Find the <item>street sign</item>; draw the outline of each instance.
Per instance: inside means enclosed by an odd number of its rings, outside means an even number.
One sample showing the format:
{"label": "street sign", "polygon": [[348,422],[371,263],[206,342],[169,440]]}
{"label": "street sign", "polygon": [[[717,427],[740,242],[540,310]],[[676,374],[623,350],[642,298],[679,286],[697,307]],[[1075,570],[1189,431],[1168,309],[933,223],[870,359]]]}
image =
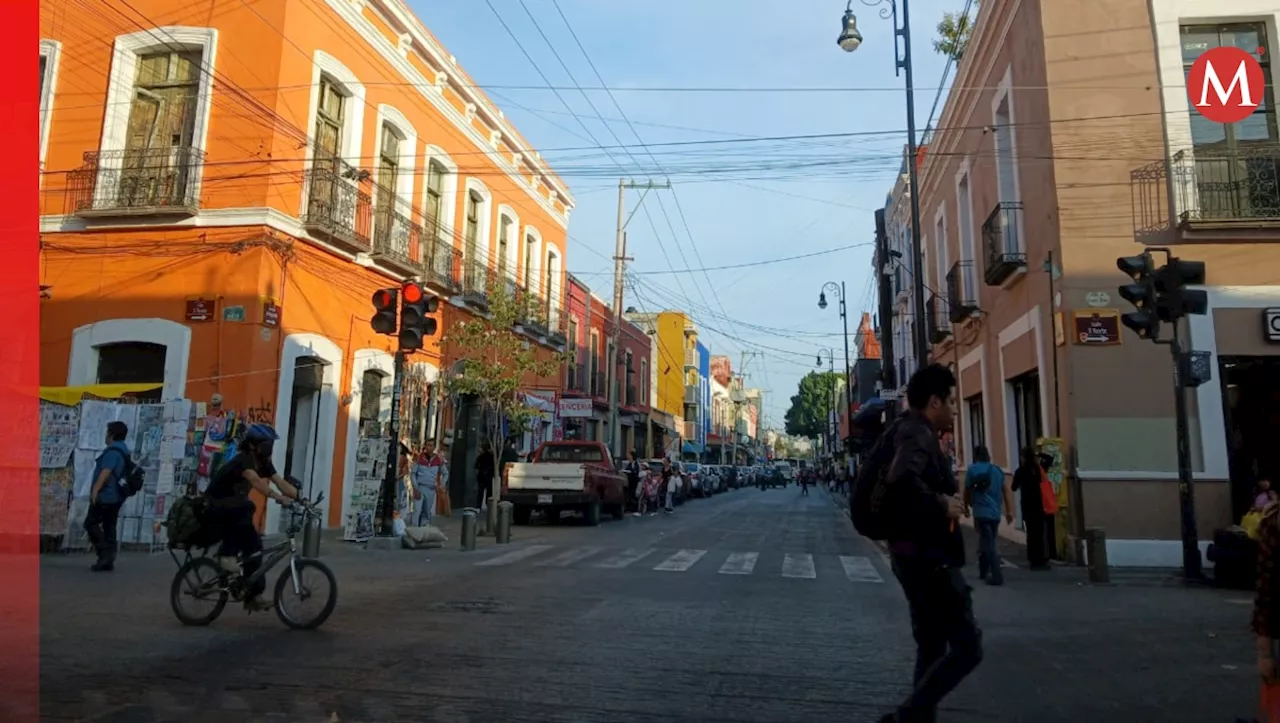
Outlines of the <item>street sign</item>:
{"label": "street sign", "polygon": [[1274,343],[1280,343],[1280,307],[1264,309],[1264,328],[1267,340]]}
{"label": "street sign", "polygon": [[1074,336],[1077,344],[1088,345],[1112,345],[1121,343],[1120,322],[1120,316],[1118,310],[1108,309],[1096,309],[1073,314]]}
{"label": "street sign", "polygon": [[1101,291],[1093,291],[1086,294],[1086,302],[1089,307],[1098,308],[1106,307],[1111,303],[1111,298],[1108,293]]}

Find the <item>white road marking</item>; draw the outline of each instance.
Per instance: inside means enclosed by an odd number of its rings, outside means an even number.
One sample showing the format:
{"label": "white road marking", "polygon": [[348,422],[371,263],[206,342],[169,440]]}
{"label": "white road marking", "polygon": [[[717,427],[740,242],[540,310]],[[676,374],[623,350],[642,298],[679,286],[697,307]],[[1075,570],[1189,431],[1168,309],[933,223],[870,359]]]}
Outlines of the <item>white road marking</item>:
{"label": "white road marking", "polygon": [[852,582],[882,583],[883,579],[868,557],[861,556],[839,556],[847,578]]}
{"label": "white road marking", "polygon": [[1006,559],[1001,558],[1001,568],[1007,568],[1018,569],[1018,566]]}
{"label": "white road marking", "polygon": [[811,579],[816,578],[816,571],[812,555],[805,553],[796,554],[788,553],[784,557],[782,572],[782,577],[793,578],[802,578]]}
{"label": "white road marking", "polygon": [[622,569],[650,555],[656,551],[652,548],[647,549],[632,549],[626,550],[595,565],[593,567],[611,569]]}
{"label": "white road marking", "polygon": [[659,571],[666,571],[681,572],[686,571],[699,561],[707,552],[706,550],[680,550],[652,569]]}
{"label": "white road marking", "polygon": [[556,556],[538,563],[537,566],[544,567],[564,567],[580,561],[597,554],[605,548],[588,546],[571,549]]}
{"label": "white road marking", "polygon": [[722,574],[747,575],[751,575],[758,559],[759,553],[755,552],[744,552],[740,553],[731,553],[718,572]]}
{"label": "white road marking", "polygon": [[478,566],[501,566],[510,564],[534,556],[554,547],[550,545],[532,545],[526,548],[518,550],[493,558],[475,563]]}

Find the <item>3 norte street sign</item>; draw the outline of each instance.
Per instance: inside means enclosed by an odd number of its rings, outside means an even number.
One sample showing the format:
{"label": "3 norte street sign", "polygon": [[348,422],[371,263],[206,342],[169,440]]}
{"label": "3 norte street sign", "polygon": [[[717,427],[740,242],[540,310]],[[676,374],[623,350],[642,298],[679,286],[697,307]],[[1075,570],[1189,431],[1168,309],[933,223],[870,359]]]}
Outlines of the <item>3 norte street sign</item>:
{"label": "3 norte street sign", "polygon": [[[1247,118],[1258,109],[1265,91],[1265,77],[1259,61],[1246,51],[1235,47],[1219,47],[1207,50],[1196,59],[1187,74],[1187,90],[1192,106],[1207,119],[1216,123],[1237,123]],[[1265,48],[1257,48],[1259,57],[1265,52]]]}

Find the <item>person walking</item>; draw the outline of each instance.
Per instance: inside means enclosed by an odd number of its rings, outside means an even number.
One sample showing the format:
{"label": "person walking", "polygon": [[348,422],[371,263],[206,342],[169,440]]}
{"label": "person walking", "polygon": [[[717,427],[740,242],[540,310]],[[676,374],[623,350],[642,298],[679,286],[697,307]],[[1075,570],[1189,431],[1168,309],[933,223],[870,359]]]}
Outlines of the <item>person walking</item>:
{"label": "person walking", "polygon": [[670,458],[664,458],[662,473],[662,487],[665,498],[665,511],[669,514],[674,512],[674,502],[676,490],[676,486],[681,483],[681,478],[673,467]]}
{"label": "person walking", "polygon": [[800,474],[800,480],[801,492],[802,496],[809,496],[809,484],[811,480],[809,476],[805,474]]}
{"label": "person walking", "polygon": [[414,464],[412,473],[415,505],[411,526],[423,527],[431,524],[436,512],[438,497],[438,489],[442,482],[442,478],[446,469],[444,459],[435,449],[434,440],[426,440]]}
{"label": "person walking", "polygon": [[985,446],[977,446],[974,450],[974,463],[966,470],[964,500],[966,509],[971,509],[979,540],[978,554],[979,578],[996,587],[1003,584],[1003,576],[997,544],[1001,516],[1011,525],[1013,504],[1012,489],[1005,479],[1005,473],[1001,468],[991,462],[989,452]]}
{"label": "person walking", "polygon": [[642,493],[641,486],[641,470],[635,449],[628,451],[628,458],[625,464],[625,471],[627,476],[628,484],[627,498],[629,502],[634,504],[635,508],[633,513],[636,517],[640,515],[641,500]]}
{"label": "person walking", "polygon": [[1047,535],[1041,490],[1041,469],[1037,454],[1033,448],[1029,446],[1022,449],[1020,457],[1020,463],[1014,474],[1012,490],[1020,493],[1020,507],[1025,531],[1028,562],[1030,569],[1040,571],[1050,569],[1046,545]]}
{"label": "person walking", "polygon": [[93,473],[89,507],[83,525],[89,540],[96,553],[97,559],[90,569],[96,572],[113,571],[118,547],[118,522],[120,511],[127,497],[122,485],[127,466],[130,461],[130,452],[125,442],[128,434],[128,427],[124,422],[112,421],[107,424],[105,434],[106,448],[96,461]]}
{"label": "person walking", "polygon": [[475,462],[475,472],[477,481],[476,498],[476,509],[483,510],[486,495],[491,492],[496,466],[492,445],[486,440],[481,443],[481,447]]}
{"label": "person walking", "polygon": [[983,656],[981,634],[972,611],[971,591],[962,574],[965,556],[963,539],[955,524],[965,511],[958,486],[940,446],[939,436],[953,428],[955,376],[950,370],[936,363],[918,370],[907,383],[908,409],[892,429],[892,459],[885,470],[884,485],[892,514],[891,531],[887,538],[893,570],[907,599],[916,647],[913,690],[894,712],[884,715],[879,723],[910,723],[935,721],[938,703],[979,665]]}

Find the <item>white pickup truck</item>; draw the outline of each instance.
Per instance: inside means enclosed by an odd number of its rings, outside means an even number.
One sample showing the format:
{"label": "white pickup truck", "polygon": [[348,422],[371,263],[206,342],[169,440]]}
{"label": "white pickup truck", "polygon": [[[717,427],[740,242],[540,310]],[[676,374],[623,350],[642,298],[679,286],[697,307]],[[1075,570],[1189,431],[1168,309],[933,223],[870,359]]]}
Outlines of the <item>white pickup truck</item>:
{"label": "white pickup truck", "polygon": [[587,525],[598,525],[602,512],[608,512],[617,520],[625,515],[627,477],[617,470],[606,446],[599,442],[558,441],[545,443],[535,452],[533,462],[508,464],[503,471],[503,500],[513,503],[513,523],[527,525],[535,508],[544,511],[553,524],[564,510],[580,510]]}

